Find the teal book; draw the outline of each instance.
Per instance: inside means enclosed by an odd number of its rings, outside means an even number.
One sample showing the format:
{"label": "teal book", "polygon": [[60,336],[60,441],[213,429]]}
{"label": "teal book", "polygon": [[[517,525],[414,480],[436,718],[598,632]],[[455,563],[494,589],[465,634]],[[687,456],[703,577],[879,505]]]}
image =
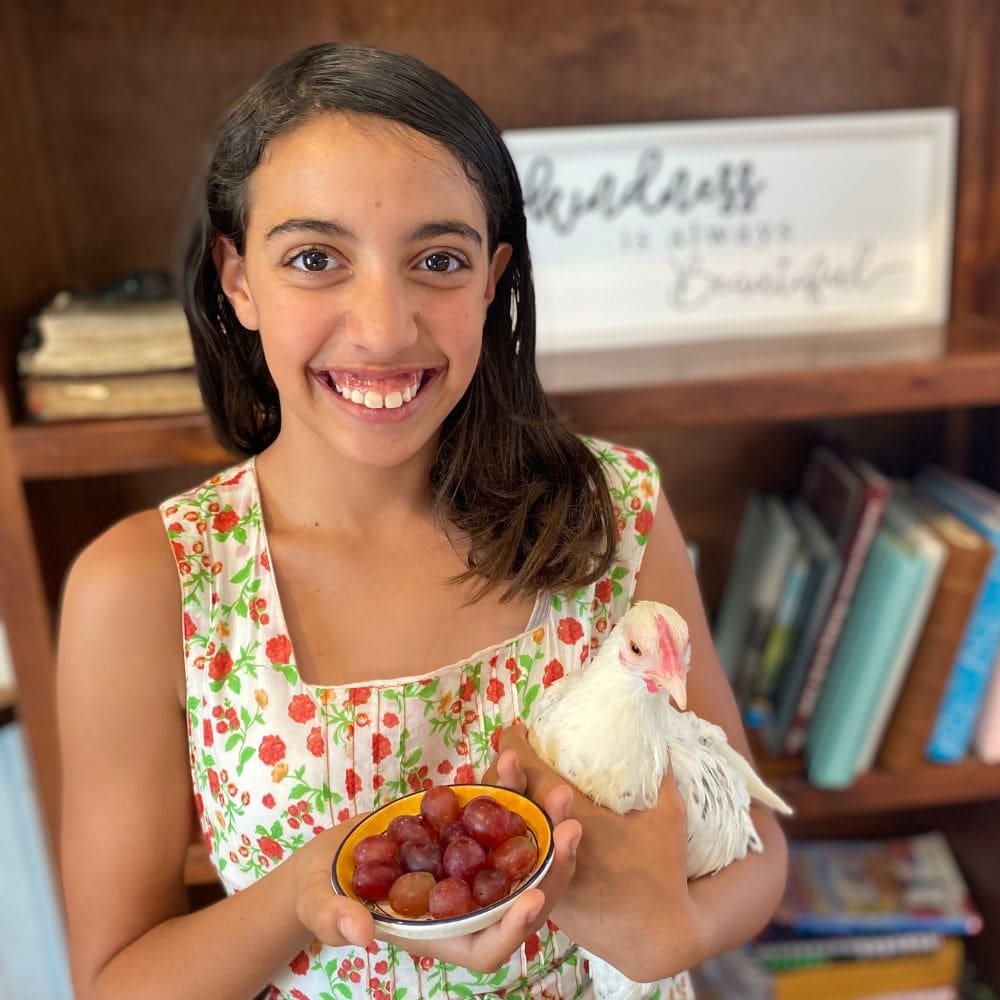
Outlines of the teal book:
{"label": "teal book", "polygon": [[893,670],[898,668],[900,648],[912,630],[911,618],[927,587],[934,568],[924,552],[901,533],[897,518],[881,523],[865,563],[807,733],[805,748],[809,783],[822,788],[845,788],[857,777],[870,730],[875,723]]}

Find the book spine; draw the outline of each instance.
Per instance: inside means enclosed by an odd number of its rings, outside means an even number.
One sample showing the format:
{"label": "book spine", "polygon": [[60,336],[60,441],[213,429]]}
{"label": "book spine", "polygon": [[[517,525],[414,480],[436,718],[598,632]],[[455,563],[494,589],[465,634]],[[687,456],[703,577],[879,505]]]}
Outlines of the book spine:
{"label": "book spine", "polygon": [[983,704],[973,743],[973,747],[977,756],[986,763],[991,764],[1000,763],[1000,654],[992,667],[989,685]]}
{"label": "book spine", "polygon": [[950,548],[940,584],[905,682],[878,755],[878,765],[891,770],[906,770],[921,762],[955,662],[966,626],[971,614],[989,561],[990,549],[984,545],[973,550],[955,546]]}
{"label": "book spine", "polygon": [[858,581],[888,500],[888,492],[884,490],[866,489],[857,529],[850,543],[843,571],[835,593],[828,617],[822,629],[806,673],[801,692],[791,721],[785,734],[783,751],[787,754],[799,754],[804,744],[808,725],[820,695],[823,683],[853,597]]}
{"label": "book spine", "polygon": [[940,763],[950,763],[962,759],[969,751],[977,716],[980,710],[1000,639],[1000,555],[994,555],[988,575],[971,615],[928,742],[926,754],[930,760]]}

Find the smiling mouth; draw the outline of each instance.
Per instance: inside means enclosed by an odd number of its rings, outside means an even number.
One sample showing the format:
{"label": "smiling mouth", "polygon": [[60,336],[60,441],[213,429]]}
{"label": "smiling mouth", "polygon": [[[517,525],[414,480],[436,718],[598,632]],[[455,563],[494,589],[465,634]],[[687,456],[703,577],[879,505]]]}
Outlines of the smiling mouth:
{"label": "smiling mouth", "polygon": [[435,369],[425,369],[383,379],[359,376],[348,372],[332,371],[321,371],[316,374],[327,386],[336,392],[347,402],[369,409],[399,409],[412,401],[434,373]]}

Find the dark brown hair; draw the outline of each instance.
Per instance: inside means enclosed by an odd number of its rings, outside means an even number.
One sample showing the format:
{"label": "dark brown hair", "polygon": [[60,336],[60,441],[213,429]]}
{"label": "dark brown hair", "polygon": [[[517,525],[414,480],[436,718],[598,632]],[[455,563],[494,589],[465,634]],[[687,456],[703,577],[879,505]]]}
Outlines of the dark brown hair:
{"label": "dark brown hair", "polygon": [[183,298],[192,333],[200,388],[216,435],[223,445],[244,456],[259,453],[276,438],[281,424],[280,402],[258,339],[240,325],[221,288],[211,251],[217,237],[229,238],[240,255],[245,251],[248,183],[269,141],[330,110],[376,117],[411,128],[441,143],[457,158],[482,197],[487,216],[490,253],[501,241],[512,245],[513,253],[486,314],[481,358],[467,392],[446,419],[431,476],[441,514],[470,540],[467,572],[459,579],[480,578],[479,594],[503,586],[505,599],[592,582],[608,570],[615,547],[615,523],[607,484],[594,452],[554,417],[535,370],[535,308],[521,187],[513,162],[496,126],[462,90],[414,57],[370,48],[330,43],[304,49],[271,71],[236,103],[221,124],[199,196],[184,259]]}

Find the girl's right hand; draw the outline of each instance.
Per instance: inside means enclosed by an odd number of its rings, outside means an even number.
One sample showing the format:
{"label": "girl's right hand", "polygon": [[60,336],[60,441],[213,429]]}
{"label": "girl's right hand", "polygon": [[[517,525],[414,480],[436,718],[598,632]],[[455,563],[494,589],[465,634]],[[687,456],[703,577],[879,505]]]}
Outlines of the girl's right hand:
{"label": "girl's right hand", "polygon": [[295,895],[295,912],[302,925],[322,943],[333,947],[352,946],[367,947],[374,938],[375,927],[371,912],[361,903],[338,893],[332,888],[331,875],[333,859],[339,846],[350,832],[368,814],[362,814],[316,836],[293,855],[296,870],[293,882]]}

